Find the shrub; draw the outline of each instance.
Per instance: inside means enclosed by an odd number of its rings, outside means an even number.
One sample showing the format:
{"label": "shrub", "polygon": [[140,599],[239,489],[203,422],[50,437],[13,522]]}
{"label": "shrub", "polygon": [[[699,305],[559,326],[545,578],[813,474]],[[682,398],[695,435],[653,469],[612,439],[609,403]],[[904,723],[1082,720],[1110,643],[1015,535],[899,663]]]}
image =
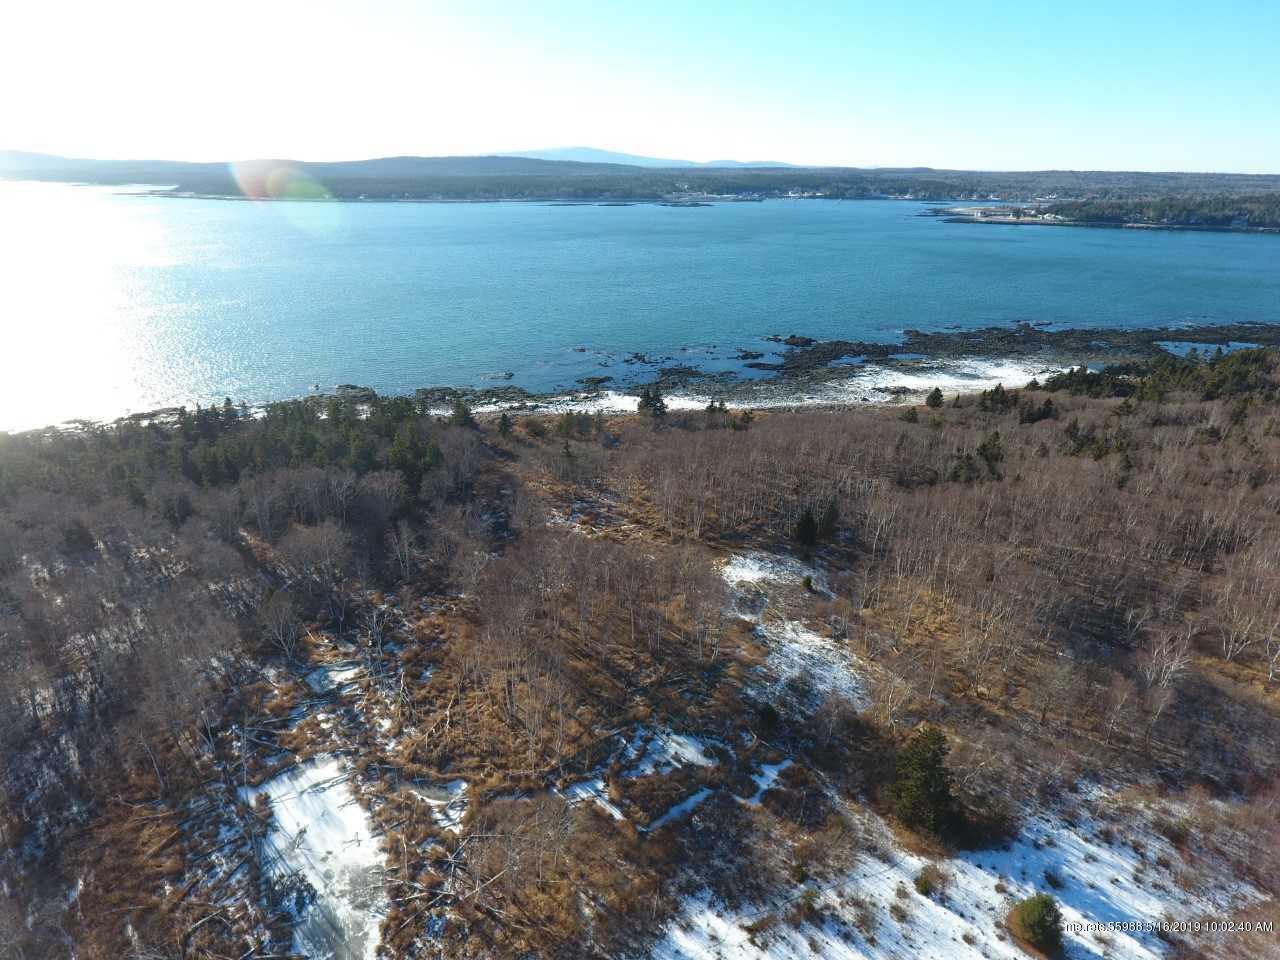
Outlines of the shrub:
{"label": "shrub", "polygon": [[1035,948],[1049,954],[1058,953],[1062,944],[1062,917],[1056,901],[1050,894],[1038,894],[1017,903],[1009,913],[1007,921],[1010,932],[1018,939]]}
{"label": "shrub", "polygon": [[932,409],[942,408],[944,401],[943,395],[939,387],[935,387],[928,395],[926,399],[926,406]]}
{"label": "shrub", "polygon": [[900,418],[903,422],[914,424],[919,422],[919,415],[917,409],[913,406],[907,408],[900,414]]}
{"label": "shrub", "polygon": [[918,894],[926,897],[943,892],[946,886],[947,876],[940,868],[932,864],[926,864],[917,874],[914,880],[914,886]]}

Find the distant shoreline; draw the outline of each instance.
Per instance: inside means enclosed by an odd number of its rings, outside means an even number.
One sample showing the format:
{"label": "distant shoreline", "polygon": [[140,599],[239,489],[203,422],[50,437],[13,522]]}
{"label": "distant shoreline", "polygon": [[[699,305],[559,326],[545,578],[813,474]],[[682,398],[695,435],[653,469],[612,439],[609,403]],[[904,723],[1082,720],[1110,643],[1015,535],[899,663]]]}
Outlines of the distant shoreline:
{"label": "distant shoreline", "polygon": [[949,208],[943,207],[922,214],[940,219],[944,223],[1087,228],[1108,229],[1159,230],[1165,231],[1268,234],[1280,234],[1280,227],[1269,226],[1166,223],[1142,221],[1119,221],[1085,220],[1036,216],[1016,216],[994,212],[997,208],[974,208],[972,213],[961,212],[963,208]]}

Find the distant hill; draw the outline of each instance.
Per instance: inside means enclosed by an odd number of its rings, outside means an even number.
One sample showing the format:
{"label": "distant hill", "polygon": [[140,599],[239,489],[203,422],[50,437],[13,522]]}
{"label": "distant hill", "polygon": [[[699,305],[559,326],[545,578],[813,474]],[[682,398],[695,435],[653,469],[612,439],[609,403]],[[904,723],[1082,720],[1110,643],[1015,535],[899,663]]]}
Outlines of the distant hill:
{"label": "distant hill", "polygon": [[[294,167],[317,177],[374,179],[428,177],[512,176],[577,176],[626,173],[626,168],[616,163],[569,163],[547,159],[512,156],[457,156],[435,157],[402,156],[362,160],[314,162],[279,159],[261,159],[236,162],[237,166],[252,168]],[[151,182],[145,178],[159,174],[166,183],[172,179],[225,173],[232,164],[228,162],[206,163],[154,160],[112,160],[78,159],[18,151],[0,151],[0,177],[15,178],[28,175],[44,179],[84,179],[105,182],[122,182],[121,177],[142,176],[141,182]]]}
{"label": "distant hill", "polygon": [[754,161],[720,160],[703,162],[675,159],[658,158],[586,147],[566,147],[505,153],[499,156],[531,158],[562,161],[620,164],[652,168],[791,168],[797,165],[774,161]]}
{"label": "distant hill", "polygon": [[[333,162],[254,160],[231,163],[195,163],[149,160],[94,160],[10,151],[0,153],[0,179],[24,179],[111,185],[144,184],[173,188],[178,193],[208,196],[301,199],[485,201],[504,200],[587,202],[672,200],[710,198],[755,200],[781,197],[843,199],[902,198],[929,201],[980,201],[1153,200],[1253,196],[1280,192],[1280,175],[1088,171],[965,171],[934,169],[772,167],[755,164],[656,166],[681,162],[596,151],[576,154],[583,159],[563,159],[565,151],[547,151],[556,157],[502,156],[395,157]],[[600,157],[632,159],[634,163],[606,162]]]}

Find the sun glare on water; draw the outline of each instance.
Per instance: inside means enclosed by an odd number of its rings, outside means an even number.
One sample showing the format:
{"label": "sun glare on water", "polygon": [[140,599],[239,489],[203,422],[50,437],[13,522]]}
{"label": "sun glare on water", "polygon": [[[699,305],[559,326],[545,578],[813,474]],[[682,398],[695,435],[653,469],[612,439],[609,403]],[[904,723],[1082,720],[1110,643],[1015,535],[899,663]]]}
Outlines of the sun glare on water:
{"label": "sun glare on water", "polygon": [[139,270],[164,264],[165,244],[161,230],[138,209],[113,201],[110,191],[86,186],[0,182],[0,261],[3,265],[0,300],[4,331],[3,361],[0,379],[0,429],[23,429],[73,418],[137,411],[150,401],[139,388],[138,366],[150,360],[147,332],[141,321],[144,295]]}

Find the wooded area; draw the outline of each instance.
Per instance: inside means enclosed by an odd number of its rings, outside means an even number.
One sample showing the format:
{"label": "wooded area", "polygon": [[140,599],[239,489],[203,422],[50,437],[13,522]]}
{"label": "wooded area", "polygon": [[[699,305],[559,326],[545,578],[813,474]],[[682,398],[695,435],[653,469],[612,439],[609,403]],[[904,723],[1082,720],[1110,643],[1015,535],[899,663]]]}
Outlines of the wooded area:
{"label": "wooded area", "polygon": [[[435,414],[409,398],[313,399],[273,405],[257,418],[229,403],[165,419],[0,437],[0,745],[5,759],[0,807],[0,956],[260,956],[288,944],[286,892],[266,883],[257,851],[266,816],[235,800],[237,790],[302,759],[335,753],[348,757],[363,802],[382,832],[391,904],[383,939],[402,953],[438,920],[459,956],[597,956],[644,941],[675,908],[682,872],[738,901],[794,877],[819,876],[866,844],[845,832],[839,804],[866,804],[925,845],[985,844],[1011,835],[1029,806],[1091,777],[1190,797],[1204,816],[1168,830],[1213,846],[1263,891],[1280,891],[1276,860],[1250,853],[1276,835],[1280,672],[1280,432],[1276,351],[1243,349],[1228,356],[1171,358],[898,408],[785,412],[669,411],[654,388],[640,417]],[[793,558],[811,570],[768,604],[802,610],[814,634],[865,666],[869,704],[795,681],[762,690],[757,681],[769,644],[727,592],[723,563],[746,550]],[[679,729],[718,745],[715,764],[622,777],[608,747],[619,730]],[[465,779],[472,805],[451,834],[402,797],[401,783]],[[360,709],[312,709],[315,671],[338,661],[357,664]],[[647,827],[567,802],[568,786],[600,769],[607,798]],[[715,808],[715,830],[656,829],[683,796]],[[768,827],[747,803],[758,764],[791,763],[764,796]],[[253,866],[215,874],[207,868],[216,843]],[[256,900],[230,896],[251,875]]]}

